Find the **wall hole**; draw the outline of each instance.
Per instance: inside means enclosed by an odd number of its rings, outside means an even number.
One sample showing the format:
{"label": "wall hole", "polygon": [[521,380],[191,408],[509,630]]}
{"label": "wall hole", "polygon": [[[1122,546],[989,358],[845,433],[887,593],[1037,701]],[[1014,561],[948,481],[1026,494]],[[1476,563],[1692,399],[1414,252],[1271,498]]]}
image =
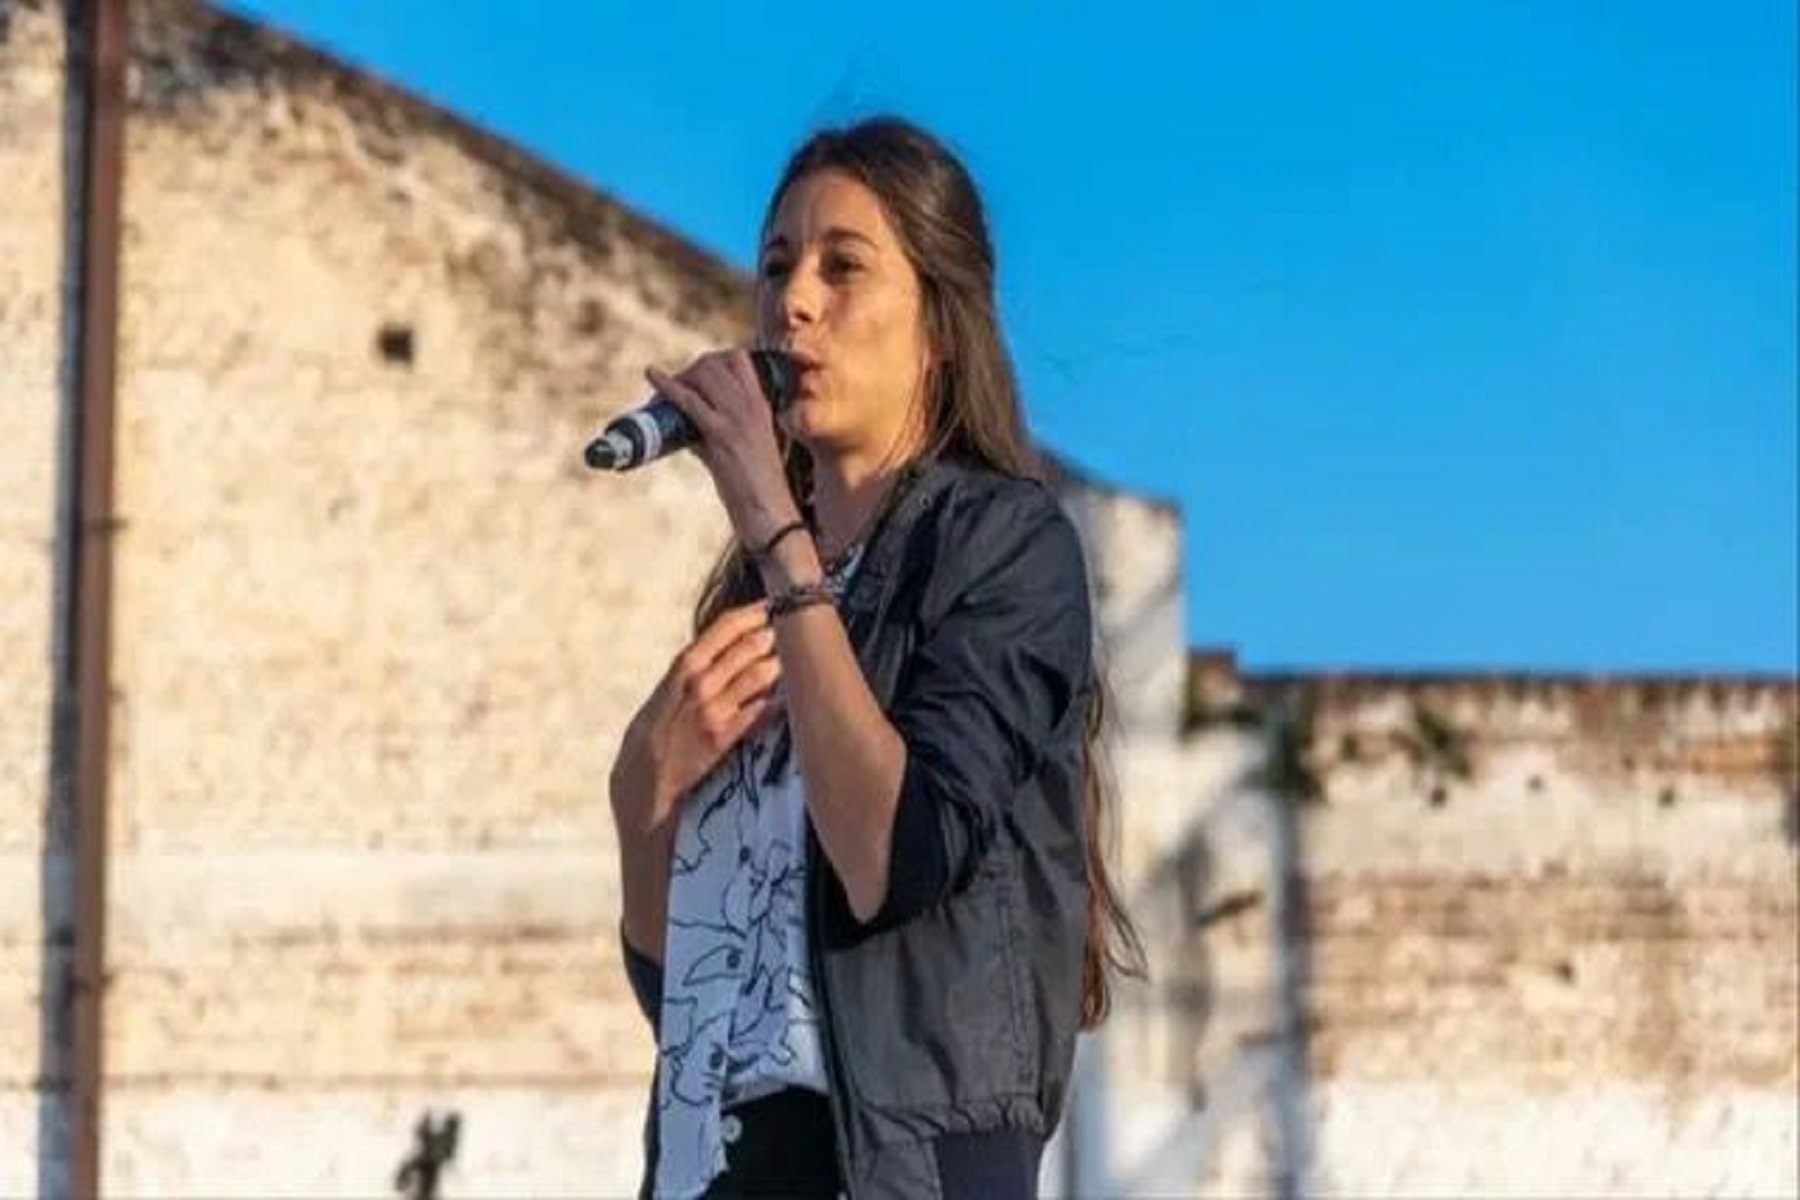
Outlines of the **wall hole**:
{"label": "wall hole", "polygon": [[415,336],[411,326],[388,322],[379,328],[376,339],[377,351],[383,361],[395,365],[412,366],[415,356]]}

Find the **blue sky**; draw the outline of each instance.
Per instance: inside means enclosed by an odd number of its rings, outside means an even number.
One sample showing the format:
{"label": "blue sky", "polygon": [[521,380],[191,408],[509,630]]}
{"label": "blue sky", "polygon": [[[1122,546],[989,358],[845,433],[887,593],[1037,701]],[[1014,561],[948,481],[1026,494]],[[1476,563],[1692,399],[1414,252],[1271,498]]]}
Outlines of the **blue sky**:
{"label": "blue sky", "polygon": [[1000,250],[1002,304],[1034,427],[1045,441],[1095,475],[1178,502],[1184,515],[1189,640],[1234,649],[1250,668],[1794,671],[1800,586],[1797,507],[1796,18],[1791,0],[1404,3],[1086,5],[1078,17],[1026,5],[598,4],[590,0],[258,0],[230,5],[337,53],[496,131],[747,269],[765,195],[788,149],[816,124],[892,109],[924,121],[960,150],[985,188]]}

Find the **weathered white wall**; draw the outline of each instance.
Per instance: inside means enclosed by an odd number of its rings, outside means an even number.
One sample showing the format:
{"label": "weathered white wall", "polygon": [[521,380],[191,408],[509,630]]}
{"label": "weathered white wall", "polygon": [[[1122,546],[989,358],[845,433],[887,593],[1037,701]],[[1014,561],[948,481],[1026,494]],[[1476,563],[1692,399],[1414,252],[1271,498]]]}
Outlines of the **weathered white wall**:
{"label": "weathered white wall", "polygon": [[40,1148],[40,997],[47,956],[62,953],[52,944],[67,925],[46,927],[43,873],[46,862],[57,863],[64,841],[44,824],[49,791],[54,638],[55,558],[64,268],[64,53],[61,15],[53,6],[0,0],[0,1195],[36,1191]]}
{"label": "weathered white wall", "polygon": [[1317,677],[1242,677],[1218,663],[1199,674],[1197,724],[1159,784],[1141,777],[1130,803],[1155,806],[1166,855],[1137,863],[1134,891],[1160,951],[1159,976],[1108,1034],[1113,1188],[1153,1194],[1190,1188],[1217,1197],[1296,1189],[1307,1194],[1795,1194],[1800,1150],[1796,1054],[1800,980],[1795,818],[1797,689],[1776,681]]}
{"label": "weathered white wall", "polygon": [[[630,479],[597,478],[579,465],[580,447],[607,415],[642,395],[641,367],[742,336],[738,277],[627,213],[493,142],[294,47],[187,4],[137,3],[128,150],[121,377],[112,937],[104,1175],[121,1193],[366,1195],[387,1187],[423,1110],[459,1109],[465,1121],[451,1186],[483,1195],[619,1190],[636,1174],[637,1132],[653,1050],[615,962],[616,872],[603,781],[623,722],[682,640],[694,586],[725,532],[698,466],[682,461]],[[410,362],[381,352],[383,330],[410,334]]]}

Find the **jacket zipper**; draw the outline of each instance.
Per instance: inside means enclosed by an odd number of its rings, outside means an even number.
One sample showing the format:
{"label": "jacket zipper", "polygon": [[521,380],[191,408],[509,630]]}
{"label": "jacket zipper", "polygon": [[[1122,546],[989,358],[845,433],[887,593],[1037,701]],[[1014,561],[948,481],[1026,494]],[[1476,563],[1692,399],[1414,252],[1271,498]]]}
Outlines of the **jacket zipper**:
{"label": "jacket zipper", "polygon": [[[812,958],[814,996],[820,1017],[819,1024],[830,1088],[828,1100],[836,1134],[834,1147],[843,1184],[843,1195],[853,1200],[856,1194],[851,1175],[848,1113],[852,1098],[848,1072],[842,1060],[822,948],[822,930],[825,917],[823,867],[826,861],[809,816],[807,824],[808,884],[810,917],[807,923],[808,948]],[[860,667],[870,632],[852,631],[852,599],[866,595],[871,587],[885,586],[886,569],[870,570],[876,552],[890,536],[890,522],[926,472],[924,463],[909,466],[884,502],[881,513],[867,533],[863,557],[841,603],[845,624]],[[862,619],[868,619],[868,613],[858,613]]]}
{"label": "jacket zipper", "polygon": [[808,948],[811,955],[814,997],[821,1016],[819,1024],[830,1088],[828,1099],[835,1131],[834,1148],[845,1195],[854,1198],[855,1192],[850,1171],[848,1107],[850,1100],[848,1077],[840,1057],[821,945],[821,924],[824,918],[822,867],[824,858],[809,820],[807,832],[807,850],[809,858],[808,883],[810,918],[807,924]]}

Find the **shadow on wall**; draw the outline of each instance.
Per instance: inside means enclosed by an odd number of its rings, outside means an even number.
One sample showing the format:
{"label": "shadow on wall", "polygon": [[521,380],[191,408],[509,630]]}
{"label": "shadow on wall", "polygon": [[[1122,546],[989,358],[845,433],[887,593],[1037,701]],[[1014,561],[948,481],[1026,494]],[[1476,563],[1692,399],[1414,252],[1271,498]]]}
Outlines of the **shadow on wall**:
{"label": "shadow on wall", "polygon": [[1777,785],[1785,794],[1783,828],[1789,847],[1800,853],[1800,729],[1796,729],[1780,742],[1771,767]]}
{"label": "shadow on wall", "polygon": [[[1152,977],[1134,1012],[1162,1061],[1139,1064],[1162,1094],[1183,1094],[1188,1112],[1155,1142],[1117,1165],[1116,1188],[1120,1195],[1187,1193],[1208,1179],[1229,1188],[1254,1184],[1261,1194],[1293,1199],[1308,1193],[1311,1174],[1307,1004],[1312,955],[1300,810],[1320,796],[1306,751],[1313,741],[1309,701],[1227,713],[1226,722],[1260,741],[1258,760],[1197,807],[1198,818],[1150,870],[1131,901],[1152,956]],[[1223,1149],[1247,1133],[1257,1149],[1261,1179],[1219,1178]],[[1244,962],[1261,962],[1265,976],[1247,984]],[[1218,831],[1228,823],[1241,831],[1221,842]],[[1246,855],[1255,862],[1221,862],[1224,855]],[[1117,1094],[1113,1105],[1122,1111],[1130,1101]],[[1247,842],[1240,832],[1257,830]]]}
{"label": "shadow on wall", "polygon": [[78,880],[76,868],[77,650],[77,582],[81,549],[79,519],[82,450],[81,405],[86,334],[83,305],[88,226],[89,87],[94,74],[88,56],[87,4],[69,4],[63,22],[69,64],[64,77],[65,137],[63,141],[63,269],[58,366],[59,416],[54,543],[51,549],[53,581],[49,619],[52,676],[40,867],[40,927],[42,940],[38,986],[37,1191],[43,1197],[71,1196],[75,1192],[76,1014],[75,937]]}

